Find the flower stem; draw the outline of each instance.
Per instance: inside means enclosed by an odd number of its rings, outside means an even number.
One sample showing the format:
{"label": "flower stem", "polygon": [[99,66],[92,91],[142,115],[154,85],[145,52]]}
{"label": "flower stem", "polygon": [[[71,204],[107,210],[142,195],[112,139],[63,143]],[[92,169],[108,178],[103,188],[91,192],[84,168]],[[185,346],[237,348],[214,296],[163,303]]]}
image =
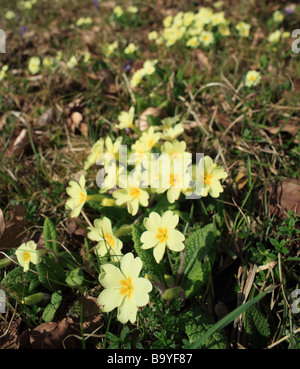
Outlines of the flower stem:
{"label": "flower stem", "polygon": [[86,201],[91,201],[102,202],[102,200],[107,196],[100,194],[94,194],[90,195],[87,195]]}

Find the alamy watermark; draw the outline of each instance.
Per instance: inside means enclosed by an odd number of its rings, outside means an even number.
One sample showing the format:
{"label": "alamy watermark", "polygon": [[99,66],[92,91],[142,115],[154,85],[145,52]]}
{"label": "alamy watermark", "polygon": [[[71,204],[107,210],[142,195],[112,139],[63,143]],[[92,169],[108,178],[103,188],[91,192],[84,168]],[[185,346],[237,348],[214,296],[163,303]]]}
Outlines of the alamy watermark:
{"label": "alamy watermark", "polygon": [[300,53],[300,29],[296,29],[292,32],[291,36],[297,40],[293,41],[292,45],[292,49],[293,53],[297,53],[296,54]]}
{"label": "alamy watermark", "polygon": [[[186,198],[191,199],[197,199],[201,198],[206,181],[204,167],[204,153],[196,153],[196,165],[192,165],[192,154],[187,152],[170,155],[166,153],[159,154],[157,153],[133,153],[127,158],[127,145],[120,145],[119,150],[118,161],[114,154],[108,153],[99,154],[96,164],[104,166],[99,171],[96,178],[96,182],[99,188],[103,189],[107,188],[111,189],[126,188],[129,186],[137,186],[141,188],[149,188],[161,191],[172,188],[176,189],[180,189],[186,194]],[[129,173],[127,171],[128,165],[135,166]]]}
{"label": "alamy watermark", "polygon": [[0,313],[3,314],[6,312],[6,295],[4,291],[0,289]]}
{"label": "alamy watermark", "polygon": [[291,304],[291,309],[294,314],[296,314],[300,312],[300,289],[297,289],[293,291],[291,295],[292,298],[296,298],[293,302],[292,306]]}
{"label": "alamy watermark", "polygon": [[6,53],[6,37],[5,33],[1,28],[0,30],[0,53]]}

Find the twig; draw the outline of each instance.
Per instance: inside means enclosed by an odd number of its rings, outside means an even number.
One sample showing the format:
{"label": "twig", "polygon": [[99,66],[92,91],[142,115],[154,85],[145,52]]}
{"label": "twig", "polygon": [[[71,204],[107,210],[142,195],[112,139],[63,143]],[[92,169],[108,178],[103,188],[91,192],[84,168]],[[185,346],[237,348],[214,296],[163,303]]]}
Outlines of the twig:
{"label": "twig", "polygon": [[[291,334],[290,332],[289,334],[283,337],[277,341],[270,345],[265,348],[268,349],[272,348],[277,345],[289,338],[291,335]],[[300,331],[300,327],[298,328],[293,332],[291,333],[295,334],[299,333]]]}

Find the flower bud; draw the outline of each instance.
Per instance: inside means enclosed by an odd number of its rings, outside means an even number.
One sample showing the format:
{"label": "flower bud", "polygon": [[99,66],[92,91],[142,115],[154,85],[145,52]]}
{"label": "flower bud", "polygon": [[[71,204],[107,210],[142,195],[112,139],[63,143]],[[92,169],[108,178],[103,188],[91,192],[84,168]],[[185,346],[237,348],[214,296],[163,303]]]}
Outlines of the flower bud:
{"label": "flower bud", "polygon": [[158,277],[152,274],[147,273],[145,276],[145,278],[149,280],[151,283],[160,284],[161,282]]}
{"label": "flower bud", "polygon": [[170,301],[178,297],[180,297],[183,291],[184,290],[180,287],[174,287],[172,288],[166,289],[163,295],[162,296],[165,300]]}
{"label": "flower bud", "polygon": [[104,198],[101,203],[102,206],[111,207],[115,205],[115,201],[114,199]]}
{"label": "flower bud", "polygon": [[174,284],[175,282],[173,277],[169,275],[165,274],[164,277],[165,280],[168,286],[170,287],[174,286]]}
{"label": "flower bud", "polygon": [[0,262],[0,269],[5,267],[9,265],[11,265],[9,264],[13,261],[7,258],[3,258],[5,259],[1,259]]}
{"label": "flower bud", "polygon": [[38,303],[44,300],[50,300],[50,295],[46,293],[38,292],[40,293],[38,293],[25,297],[21,302],[26,305],[33,305]]}

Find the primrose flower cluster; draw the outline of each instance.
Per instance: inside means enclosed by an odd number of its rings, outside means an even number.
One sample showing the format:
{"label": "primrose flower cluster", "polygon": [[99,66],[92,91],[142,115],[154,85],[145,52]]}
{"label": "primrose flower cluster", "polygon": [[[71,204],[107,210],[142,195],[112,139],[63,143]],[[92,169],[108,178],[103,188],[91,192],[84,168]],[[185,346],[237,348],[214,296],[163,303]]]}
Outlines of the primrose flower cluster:
{"label": "primrose flower cluster", "polygon": [[[118,117],[119,123],[117,127],[122,131],[130,129],[139,135],[129,148],[125,145],[121,145],[124,137],[120,136],[114,141],[109,137],[99,139],[93,146],[84,164],[84,169],[87,170],[95,164],[104,166],[99,171],[96,178],[97,185],[100,189],[98,198],[106,204],[108,200],[107,195],[109,195],[113,201],[114,206],[126,206],[129,213],[134,217],[138,212],[140,207],[144,208],[148,207],[150,198],[158,194],[165,194],[169,203],[173,203],[179,199],[181,194],[200,197],[210,195],[217,198],[223,190],[219,180],[227,178],[227,174],[222,166],[217,166],[209,156],[201,157],[197,164],[192,164],[192,153],[187,152],[185,141],[177,139],[184,131],[184,127],[177,116],[163,119],[161,125],[148,127],[145,131],[141,131],[134,122],[134,114],[135,108],[131,107],[128,111],[121,112]],[[67,191],[70,198],[67,202],[67,206],[71,211],[71,216],[77,217],[86,201],[96,196],[88,196],[85,187],[85,179],[82,175],[79,182],[71,181]]]}
{"label": "primrose flower cluster", "polygon": [[[140,236],[141,249],[152,254],[156,263],[161,264],[167,250],[176,253],[182,252],[185,247],[185,235],[178,229],[180,217],[169,209],[160,214],[153,210],[145,216],[146,208],[151,208],[156,200],[156,196],[165,196],[169,204],[180,200],[181,194],[192,195],[218,197],[223,190],[221,180],[228,177],[224,167],[213,162],[211,157],[201,155],[200,160],[193,165],[192,156],[187,150],[186,142],[180,138],[184,132],[184,126],[178,116],[163,118],[160,123],[141,130],[135,112],[135,107],[131,106],[128,111],[122,111],[118,114],[116,127],[121,135],[113,139],[109,136],[101,138],[93,144],[84,163],[84,170],[87,171],[98,164],[102,166],[96,177],[97,186],[101,189],[96,193],[90,194],[87,188],[85,175],[81,175],[79,182],[71,180],[66,190],[69,197],[66,203],[66,209],[70,211],[71,218],[79,216],[85,204],[90,201],[99,201],[103,207],[125,208],[133,216],[142,216],[144,230]],[[101,268],[99,279],[103,289],[97,300],[105,313],[117,308],[117,319],[123,323],[136,321],[138,308],[148,304],[152,285],[148,279],[139,276],[143,266],[142,260],[131,252],[123,254],[124,246],[121,236],[132,233],[132,224],[123,224],[117,229],[107,215],[96,219],[88,227],[87,239],[95,243],[93,250],[100,262]],[[127,145],[122,145],[123,139],[122,133],[130,133],[135,137],[127,152]]]}
{"label": "primrose flower cluster", "polygon": [[[183,41],[186,46],[192,48],[202,47],[206,48],[214,44],[218,33],[222,37],[230,36],[232,32],[230,28],[230,20],[226,19],[224,11],[218,11],[214,12],[210,7],[201,7],[198,12],[194,12],[190,11],[186,12],[180,12],[173,16],[169,14],[163,21],[164,29],[159,33],[155,30],[151,31],[148,35],[149,40],[154,40],[159,45],[163,44],[167,47],[171,47],[179,41]],[[248,37],[250,26],[244,22],[236,25],[236,29],[241,37]]]}

